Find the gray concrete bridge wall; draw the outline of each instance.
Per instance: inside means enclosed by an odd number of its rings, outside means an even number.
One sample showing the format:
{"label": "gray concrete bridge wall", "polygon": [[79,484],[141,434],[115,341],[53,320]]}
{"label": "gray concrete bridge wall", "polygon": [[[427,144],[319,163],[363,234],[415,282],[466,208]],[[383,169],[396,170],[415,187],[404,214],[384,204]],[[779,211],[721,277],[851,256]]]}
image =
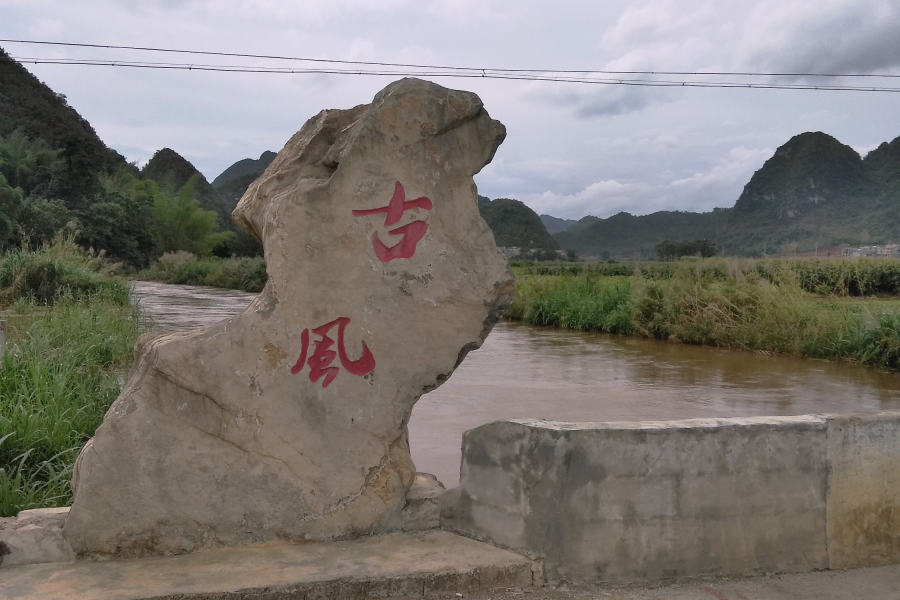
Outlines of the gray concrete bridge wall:
{"label": "gray concrete bridge wall", "polygon": [[460,488],[447,499],[442,525],[505,547],[543,557],[548,579],[622,581],[705,575],[746,575],[900,563],[900,412],[868,416],[819,415],[629,423],[562,423],[532,420],[498,421],[470,431],[464,435]]}

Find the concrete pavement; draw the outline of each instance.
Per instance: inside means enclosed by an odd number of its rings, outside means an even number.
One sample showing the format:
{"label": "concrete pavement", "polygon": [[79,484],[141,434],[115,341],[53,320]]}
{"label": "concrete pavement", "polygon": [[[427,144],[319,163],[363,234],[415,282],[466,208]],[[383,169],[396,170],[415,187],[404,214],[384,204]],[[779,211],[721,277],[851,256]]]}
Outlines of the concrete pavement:
{"label": "concrete pavement", "polygon": [[186,600],[227,600],[251,598],[255,600],[356,599],[399,596],[418,597],[437,592],[461,593],[490,588],[526,588],[532,585],[532,562],[517,554],[442,531],[433,531],[421,534],[393,534],[345,542],[314,543],[295,545],[286,544],[212,550],[177,556],[130,560],[42,564],[0,570],[0,598],[7,600],[143,600],[147,599]]}

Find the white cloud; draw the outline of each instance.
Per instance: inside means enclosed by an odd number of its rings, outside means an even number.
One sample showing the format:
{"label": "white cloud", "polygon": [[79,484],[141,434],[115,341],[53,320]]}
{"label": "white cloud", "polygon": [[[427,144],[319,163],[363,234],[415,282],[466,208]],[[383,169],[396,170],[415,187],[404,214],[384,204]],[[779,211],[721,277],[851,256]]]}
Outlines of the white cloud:
{"label": "white cloud", "polygon": [[716,207],[731,206],[736,198],[730,198],[726,195],[737,186],[742,186],[772,153],[771,149],[750,149],[739,147],[730,150],[710,170],[695,173],[690,176],[658,183],[644,182],[623,183],[615,180],[606,180],[592,183],[574,194],[560,194],[548,191],[523,197],[523,201],[540,214],[550,214],[563,218],[578,219],[589,214],[605,218],[623,211],[638,215],[665,210],[686,210],[706,212]]}
{"label": "white cloud", "polygon": [[859,72],[868,73],[900,65],[900,5],[891,0],[859,0],[852,2],[841,0],[823,0],[813,3],[766,0],[755,4],[744,24],[737,61],[748,66],[767,67],[781,71],[825,73]]}

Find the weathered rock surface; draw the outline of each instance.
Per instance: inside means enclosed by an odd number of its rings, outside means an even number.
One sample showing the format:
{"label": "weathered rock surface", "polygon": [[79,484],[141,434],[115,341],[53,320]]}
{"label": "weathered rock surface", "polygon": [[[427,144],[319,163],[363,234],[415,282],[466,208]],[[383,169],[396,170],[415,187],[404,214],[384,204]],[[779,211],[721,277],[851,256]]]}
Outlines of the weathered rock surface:
{"label": "weathered rock surface", "polygon": [[69,511],[68,507],[62,508],[38,509],[22,511],[15,517],[0,519],[0,567],[11,567],[29,564],[67,562],[74,560],[75,555],[71,547],[63,536],[63,526]]}
{"label": "weathered rock surface", "polygon": [[406,494],[415,476],[405,427],[417,398],[444,382],[468,351],[478,348],[513,296],[513,277],[478,212],[473,175],[490,161],[506,130],[488,116],[477,96],[411,78],[388,85],[370,104],[347,110],[327,110],[308,121],[243,197],[235,211],[236,221],[256,234],[264,244],[269,283],[243,314],[201,330],[144,337],[138,344],[136,366],[124,390],[79,458],[73,479],[76,495],[63,533],[80,555],[138,556],[271,540],[328,540],[402,529]]}
{"label": "weathered rock surface", "polygon": [[440,528],[441,506],[440,499],[446,490],[442,483],[432,474],[424,473],[417,473],[412,485],[406,494],[407,502],[402,512],[404,532],[419,531]]}

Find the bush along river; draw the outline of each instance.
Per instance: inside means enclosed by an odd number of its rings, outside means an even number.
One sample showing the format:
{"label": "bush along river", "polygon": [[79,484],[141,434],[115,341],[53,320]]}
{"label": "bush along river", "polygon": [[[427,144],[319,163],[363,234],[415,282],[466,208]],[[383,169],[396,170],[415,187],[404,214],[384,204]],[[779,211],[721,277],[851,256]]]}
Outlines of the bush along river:
{"label": "bush along river", "polygon": [[[409,427],[411,452],[418,470],[435,474],[447,487],[458,484],[462,432],[491,421],[512,418],[538,418],[562,421],[632,421],[860,412],[900,410],[900,373],[848,363],[680,344],[642,338],[532,326],[508,320],[498,323],[480,350],[472,351],[446,384],[422,397],[414,408]],[[225,289],[135,281],[135,294],[152,328],[179,329],[207,325],[242,311],[256,295]]]}

